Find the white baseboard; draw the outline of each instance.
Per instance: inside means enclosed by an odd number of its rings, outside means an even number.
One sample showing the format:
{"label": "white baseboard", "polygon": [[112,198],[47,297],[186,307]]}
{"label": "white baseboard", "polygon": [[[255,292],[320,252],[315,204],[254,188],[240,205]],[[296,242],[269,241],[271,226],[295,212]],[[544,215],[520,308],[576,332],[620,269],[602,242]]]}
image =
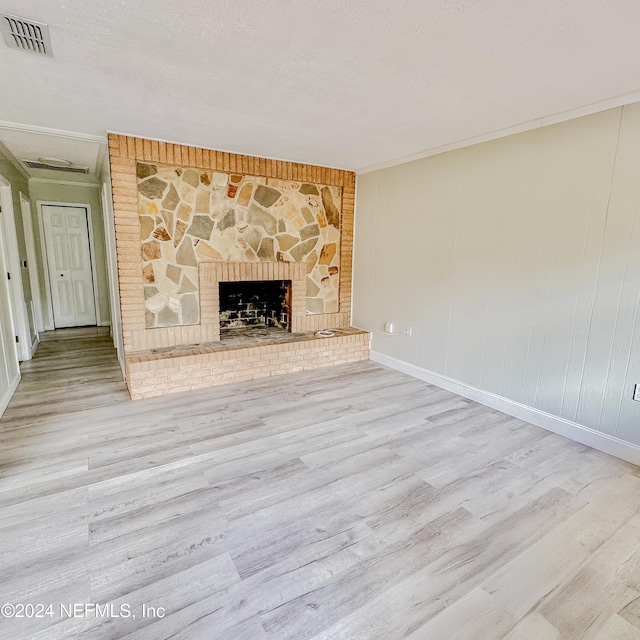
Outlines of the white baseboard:
{"label": "white baseboard", "polygon": [[1,418],[9,403],[20,381],[20,376],[17,377],[10,387],[7,390],[2,398],[0,398],[0,418]]}
{"label": "white baseboard", "polygon": [[560,417],[556,416],[487,391],[475,388],[457,380],[375,351],[371,351],[371,360],[490,407],[598,450],[640,466],[640,446],[628,442]]}
{"label": "white baseboard", "polygon": [[35,338],[30,348],[30,358],[33,358],[33,356],[40,342],[38,333],[36,333]]}
{"label": "white baseboard", "polygon": [[118,360],[122,373],[123,379],[126,383],[126,370],[124,358],[122,354],[118,353]]}

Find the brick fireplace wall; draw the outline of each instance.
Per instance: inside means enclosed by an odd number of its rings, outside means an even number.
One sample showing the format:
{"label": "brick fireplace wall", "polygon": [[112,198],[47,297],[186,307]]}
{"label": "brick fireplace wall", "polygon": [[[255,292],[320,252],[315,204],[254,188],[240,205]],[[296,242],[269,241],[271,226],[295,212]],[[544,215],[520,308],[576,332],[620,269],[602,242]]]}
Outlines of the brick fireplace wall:
{"label": "brick fireplace wall", "polygon": [[[116,232],[121,311],[125,354],[141,350],[207,342],[217,339],[212,324],[202,323],[199,316],[196,323],[150,327],[148,310],[145,299],[145,285],[153,284],[145,280],[143,273],[148,255],[143,256],[141,218],[150,217],[148,209],[142,209],[137,170],[139,164],[154,164],[184,169],[193,168],[199,172],[217,172],[231,176],[263,178],[267,187],[269,180],[281,181],[298,190],[305,184],[324,186],[340,191],[338,266],[337,307],[326,313],[304,313],[297,327],[300,332],[349,326],[350,320],[355,174],[341,170],[240,155],[188,146],[177,145],[121,135],[109,134],[109,147]],[[231,262],[211,254],[199,256],[197,266],[208,262]],[[158,224],[165,223],[158,210]]]}
{"label": "brick fireplace wall", "polygon": [[[132,399],[141,398],[369,359],[369,333],[350,327],[351,285],[355,175],[346,171],[253,157],[112,134],[108,135],[114,209],[120,301],[127,382]],[[219,281],[281,280],[291,283],[291,330],[262,342],[227,343],[219,337]],[[330,336],[314,333],[326,329],[333,329]]]}

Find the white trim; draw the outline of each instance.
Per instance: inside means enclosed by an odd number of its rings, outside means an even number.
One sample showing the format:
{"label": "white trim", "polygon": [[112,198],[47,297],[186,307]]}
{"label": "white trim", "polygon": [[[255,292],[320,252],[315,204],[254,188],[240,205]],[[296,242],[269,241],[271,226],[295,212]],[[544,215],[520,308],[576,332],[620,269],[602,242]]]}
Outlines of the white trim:
{"label": "white trim", "polygon": [[100,327],[100,322],[101,316],[100,312],[98,283],[95,253],[95,246],[93,230],[92,215],[90,204],[82,205],[86,207],[87,215],[87,223],[89,236],[90,260],[92,272],[93,289],[94,293],[94,299],[96,318],[96,325]]}
{"label": "white trim", "polygon": [[43,322],[44,330],[48,331],[55,330],[52,308],[53,309],[51,288],[46,250],[46,241],[42,211],[42,201],[36,201],[37,215],[37,219],[40,237],[40,254],[43,265],[45,298],[46,299],[47,319],[45,323],[43,316]]}
{"label": "white trim", "polygon": [[[354,184],[354,193],[353,216],[352,225],[353,229],[352,233],[351,252],[351,261],[350,286],[351,290],[349,316],[349,324],[351,324],[353,320],[354,306],[354,288],[353,286],[355,274],[356,243],[357,225],[357,202],[358,200],[357,175]],[[341,243],[340,254],[342,257],[342,239],[343,235],[341,232],[340,237]]]}
{"label": "white trim", "polygon": [[33,125],[28,125],[7,121],[0,120],[0,129],[34,133],[76,140],[81,140],[106,144],[107,142],[107,135],[97,135],[74,132],[52,128]]}
{"label": "white trim", "polygon": [[2,239],[4,236],[2,229],[4,225],[0,225],[0,258],[0,263],[2,270],[0,274],[0,288],[4,288],[9,309],[8,317],[10,326],[2,328],[8,332],[10,337],[9,342],[11,346],[10,353],[4,353],[0,352],[0,357],[4,357],[8,376],[12,373],[11,368],[15,368],[15,376],[9,386],[0,400],[0,417],[1,417],[18,385],[21,377],[17,345],[14,340],[16,333],[14,325],[14,317],[12,295],[9,285],[9,281],[4,279],[4,271],[8,268],[7,263],[8,257],[6,253]]}
{"label": "white trim", "polygon": [[18,386],[21,380],[20,373],[18,375],[9,387],[2,398],[0,398],[0,418],[1,418]]}
{"label": "white trim", "polygon": [[100,185],[96,183],[90,182],[71,181],[65,180],[42,178],[30,177],[28,182],[34,182],[50,184],[64,185],[86,187],[95,188],[99,188]]}
{"label": "white trim", "polygon": [[41,235],[41,253],[44,267],[46,286],[46,295],[50,322],[47,330],[55,330],[49,269],[46,251],[46,242],[44,228],[42,206],[53,206],[77,208],[83,208],[86,210],[89,239],[89,246],[90,260],[92,272],[92,278],[96,319],[96,326],[100,326],[100,315],[98,282],[96,268],[95,249],[92,222],[91,206],[87,203],[55,202],[50,201],[42,201],[38,200],[36,204],[37,206],[39,227]]}
{"label": "white trim", "polygon": [[22,211],[23,224],[31,289],[34,321],[36,333],[36,344],[39,339],[37,335],[44,330],[44,326],[41,303],[41,288],[38,273],[38,267],[36,251],[36,245],[33,227],[31,201],[24,193],[20,192],[19,195],[21,203]]}
{"label": "white trim", "polygon": [[593,448],[640,466],[640,446],[540,410],[493,393],[472,387],[462,382],[423,368],[375,351],[371,351],[371,360],[485,405]]}
{"label": "white trim", "polygon": [[531,130],[548,126],[610,109],[616,108],[640,101],[640,91],[635,91],[569,110],[548,115],[509,127],[496,130],[411,154],[395,159],[357,169],[356,174],[364,174],[383,169],[392,167],[439,154]]}
{"label": "white trim", "polygon": [[[40,342],[39,337],[39,333],[36,329],[36,331],[33,342],[30,346],[30,358],[34,358],[33,357],[38,346]],[[32,313],[33,311],[33,298],[30,302],[32,309]]]}
{"label": "white trim", "polygon": [[9,285],[14,304],[12,308],[14,317],[14,326],[15,334],[19,339],[17,350],[20,361],[30,360],[31,356],[30,347],[31,343],[24,292],[22,281],[22,271],[19,252],[11,183],[0,174],[0,198],[5,226],[7,249],[8,270],[12,275]]}
{"label": "white trim", "polygon": [[106,178],[102,185],[101,194],[101,199],[105,239],[106,264],[107,268],[111,326],[111,334],[123,376],[125,378],[125,367],[122,340],[122,327],[120,311],[120,299],[117,260],[114,215],[111,197],[110,182],[110,171],[108,166],[105,166]]}

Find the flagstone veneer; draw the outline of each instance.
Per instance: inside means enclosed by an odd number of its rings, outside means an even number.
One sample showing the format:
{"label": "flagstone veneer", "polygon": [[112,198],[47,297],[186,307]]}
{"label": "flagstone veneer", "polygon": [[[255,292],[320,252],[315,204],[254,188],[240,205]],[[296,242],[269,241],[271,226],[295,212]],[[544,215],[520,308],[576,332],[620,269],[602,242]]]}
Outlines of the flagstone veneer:
{"label": "flagstone veneer", "polygon": [[[299,319],[299,332],[349,327],[350,319],[355,174],[347,171],[241,155],[114,134],[108,134],[118,269],[118,280],[125,360],[140,350],[207,343],[215,339],[214,325],[203,320],[203,295],[209,285],[201,285],[202,268],[206,263],[276,265],[279,257],[303,268],[302,310]],[[322,227],[317,215],[322,210],[327,227]],[[318,268],[307,273],[307,260]],[[308,206],[308,195],[317,207]],[[337,301],[331,298],[337,286]],[[253,251],[246,259],[247,247]],[[219,207],[223,202],[234,206]]]}
{"label": "flagstone veneer", "polygon": [[232,262],[305,262],[306,309],[308,313],[337,313],[339,309],[340,255],[340,214],[342,203],[342,189],[338,186],[138,161],[136,167],[141,243],[142,271],[145,287],[145,320],[147,328],[198,324],[200,320],[200,300],[198,266],[201,262],[217,261]]}

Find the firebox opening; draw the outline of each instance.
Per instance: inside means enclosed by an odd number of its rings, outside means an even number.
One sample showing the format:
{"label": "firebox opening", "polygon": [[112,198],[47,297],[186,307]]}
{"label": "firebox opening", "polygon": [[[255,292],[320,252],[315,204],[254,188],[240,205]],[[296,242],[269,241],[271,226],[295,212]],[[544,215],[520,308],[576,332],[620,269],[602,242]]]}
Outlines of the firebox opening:
{"label": "firebox opening", "polygon": [[220,330],[248,330],[267,327],[290,331],[291,299],[291,281],[243,281],[219,282],[220,312]]}

